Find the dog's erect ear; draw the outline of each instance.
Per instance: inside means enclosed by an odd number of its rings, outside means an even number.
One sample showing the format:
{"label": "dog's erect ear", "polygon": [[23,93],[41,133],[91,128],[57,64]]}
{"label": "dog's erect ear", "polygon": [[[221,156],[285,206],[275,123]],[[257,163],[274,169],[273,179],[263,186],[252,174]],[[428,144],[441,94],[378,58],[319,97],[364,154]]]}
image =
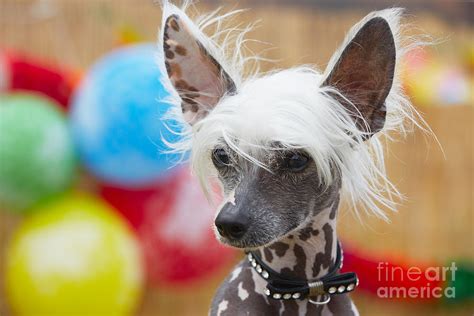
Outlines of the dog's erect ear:
{"label": "dog's erect ear", "polygon": [[166,69],[169,77],[180,97],[182,101],[181,105],[184,118],[186,122],[192,125],[207,115],[216,105],[224,95],[234,93],[236,89],[235,84],[230,77],[216,60],[206,49],[200,41],[193,35],[192,31],[181,17],[176,14],[172,14],[165,20],[163,35],[163,45]]}
{"label": "dog's erect ear", "polygon": [[355,121],[357,126],[360,130],[368,133],[367,138],[384,128],[386,113],[385,101],[391,89],[394,76],[396,57],[396,49],[393,35],[389,24],[384,18],[374,17],[366,22],[344,48],[338,59],[329,73],[323,85],[336,88],[350,103],[338,97],[339,101],[345,106]]}

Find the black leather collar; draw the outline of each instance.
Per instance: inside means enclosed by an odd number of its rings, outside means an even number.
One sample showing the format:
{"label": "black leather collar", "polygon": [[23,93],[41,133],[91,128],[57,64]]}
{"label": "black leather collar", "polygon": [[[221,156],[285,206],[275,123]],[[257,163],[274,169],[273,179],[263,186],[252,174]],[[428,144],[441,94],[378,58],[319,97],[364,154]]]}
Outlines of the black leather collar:
{"label": "black leather collar", "polygon": [[[330,269],[326,275],[318,279],[314,280],[288,279],[283,277],[266,265],[260,257],[255,252],[247,252],[248,259],[251,265],[255,270],[267,283],[265,294],[270,297],[277,300],[302,299],[308,298],[313,304],[325,304],[329,302],[331,295],[341,294],[353,291],[358,286],[358,279],[356,273],[352,272],[339,274],[339,270],[343,267],[343,256],[342,249],[338,241],[336,260],[334,266]],[[322,300],[315,300],[319,297]]]}

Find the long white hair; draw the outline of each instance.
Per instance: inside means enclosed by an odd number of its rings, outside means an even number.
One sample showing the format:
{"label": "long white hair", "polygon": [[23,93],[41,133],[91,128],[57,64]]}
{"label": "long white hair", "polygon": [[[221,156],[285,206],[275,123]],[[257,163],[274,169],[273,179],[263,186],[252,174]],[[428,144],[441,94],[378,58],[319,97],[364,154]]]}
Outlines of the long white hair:
{"label": "long white hair", "polygon": [[[211,161],[211,151],[223,141],[240,155],[262,167],[267,167],[252,154],[256,150],[272,150],[274,142],[289,149],[303,149],[310,154],[318,169],[321,180],[329,184],[332,180],[332,168],[338,168],[342,177],[342,195],[359,216],[360,211],[387,219],[384,209],[396,210],[398,198],[402,196],[387,178],[384,163],[383,143],[397,132],[404,135],[408,127],[417,126],[423,129],[429,129],[403,93],[400,81],[400,62],[396,63],[394,81],[385,103],[387,113],[384,129],[364,142],[367,133],[358,128],[341,102],[341,94],[333,88],[322,86],[325,80],[337,62],[343,50],[367,21],[375,17],[381,17],[389,23],[395,41],[397,61],[409,50],[416,46],[417,42],[401,36],[400,20],[403,10],[396,8],[371,13],[351,28],[340,47],[332,57],[324,73],[310,66],[303,66],[261,74],[256,66],[248,73],[243,72],[248,62],[258,60],[258,56],[246,57],[244,53],[245,41],[244,36],[252,27],[225,27],[225,21],[241,11],[234,11],[221,15],[219,10],[193,21],[184,13],[190,4],[187,0],[181,10],[164,0],[163,5],[163,24],[167,17],[174,14],[183,19],[196,37],[229,75],[237,86],[237,94],[230,97],[224,97],[207,116],[191,127],[182,121],[180,98],[167,78],[163,78],[163,82],[174,93],[169,100],[174,106],[168,117],[177,122],[182,122],[181,141],[169,145],[172,151],[183,152],[192,151],[191,160],[194,171],[199,178],[205,191],[209,192],[208,179],[216,173]],[[214,25],[213,34],[206,36],[203,30]],[[164,62],[160,56],[159,65],[165,74]],[[159,46],[162,53],[163,45],[161,32]]]}

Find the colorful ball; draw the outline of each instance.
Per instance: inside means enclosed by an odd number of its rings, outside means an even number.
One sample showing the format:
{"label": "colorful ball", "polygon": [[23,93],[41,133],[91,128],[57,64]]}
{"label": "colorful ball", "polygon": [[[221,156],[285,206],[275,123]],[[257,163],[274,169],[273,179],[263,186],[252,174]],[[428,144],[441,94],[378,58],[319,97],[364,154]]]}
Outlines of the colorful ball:
{"label": "colorful ball", "polygon": [[23,222],[14,234],[7,251],[5,283],[7,295],[12,311],[18,315],[130,315],[137,305],[142,289],[143,282],[141,254],[136,240],[126,224],[111,208],[99,200],[86,196],[74,195],[65,197],[53,203],[44,205],[34,214]]}
{"label": "colorful ball", "polygon": [[80,157],[93,174],[103,180],[120,186],[133,187],[147,185],[165,177],[169,168],[176,164],[181,156],[164,153],[170,150],[164,141],[175,142],[178,138],[175,132],[180,132],[175,123],[162,121],[163,115],[169,111],[171,105],[165,101],[169,94],[160,81],[162,75],[157,67],[155,45],[147,44],[140,44],[119,49],[107,55],[94,65],[85,77],[73,98],[72,119],[73,132],[79,151]]}
{"label": "colorful ball", "polygon": [[469,98],[469,94],[472,93],[469,84],[469,79],[468,74],[464,72],[464,70],[458,67],[454,66],[447,66],[440,71],[438,84],[435,88],[436,93],[439,104],[446,105],[464,105],[468,104]]}
{"label": "colorful ball", "polygon": [[65,117],[54,102],[38,95],[18,93],[12,94],[0,95],[0,202],[5,209],[18,212],[23,211],[35,204],[56,194],[64,191],[70,186],[75,174],[76,161],[74,154],[73,143],[69,133]]}
{"label": "colorful ball", "polygon": [[55,64],[50,64],[47,62],[7,51],[0,50],[0,90],[13,91],[23,90],[28,91],[35,91],[45,95],[54,100],[65,108],[67,108],[69,104],[72,92],[80,77],[80,73]]}
{"label": "colorful ball", "polygon": [[236,252],[232,249],[221,244],[216,240],[212,227],[215,214],[215,207],[211,206],[202,192],[198,182],[191,174],[189,168],[184,167],[177,170],[173,179],[166,184],[139,190],[128,190],[110,187],[103,187],[101,193],[105,200],[113,205],[132,222],[138,234],[144,253],[149,283],[159,285],[182,285],[202,280],[213,275],[234,261]]}
{"label": "colorful ball", "polygon": [[402,70],[404,87],[414,104],[418,106],[431,106],[436,104],[436,100],[434,88],[438,79],[439,70],[442,65],[436,60],[429,50],[419,48],[408,52],[402,61],[403,72]]}

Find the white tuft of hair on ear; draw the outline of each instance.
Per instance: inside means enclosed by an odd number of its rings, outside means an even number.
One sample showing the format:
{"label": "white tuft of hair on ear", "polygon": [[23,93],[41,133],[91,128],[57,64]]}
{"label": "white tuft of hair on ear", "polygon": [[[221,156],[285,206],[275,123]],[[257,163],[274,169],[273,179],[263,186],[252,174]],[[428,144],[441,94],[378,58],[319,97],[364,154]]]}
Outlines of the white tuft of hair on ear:
{"label": "white tuft of hair on ear", "polygon": [[[245,38],[246,34],[254,28],[255,24],[231,26],[230,20],[245,10],[235,10],[223,13],[221,7],[208,14],[200,15],[195,12],[196,17],[192,19],[188,15],[188,11],[195,11],[192,0],[184,0],[180,8],[166,0],[161,0],[162,12],[162,22],[158,38],[157,63],[162,76],[160,80],[166,89],[171,95],[161,102],[167,102],[172,106],[169,112],[164,115],[164,121],[168,123],[169,130],[180,137],[180,142],[169,142],[165,138],[163,142],[168,146],[170,153],[183,153],[182,160],[185,156],[184,154],[193,148],[193,128],[183,121],[180,97],[168,77],[164,61],[163,36],[167,18],[172,15],[176,15],[180,17],[194,36],[220,65],[230,77],[238,90],[244,78],[255,76],[259,73],[259,61],[264,59],[255,54],[246,57],[247,45],[250,40]],[[206,36],[205,31],[212,28],[212,34]]]}
{"label": "white tuft of hair on ear", "polygon": [[[430,129],[404,94],[400,82],[400,60],[407,51],[423,43],[414,40],[404,44],[400,26],[402,9],[389,9],[370,13],[350,30],[339,50],[333,55],[326,72],[322,73],[310,66],[303,66],[262,74],[254,72],[246,76],[242,71],[248,61],[259,58],[245,58],[243,52],[245,44],[244,34],[251,29],[223,28],[223,20],[240,11],[235,11],[222,16],[217,11],[193,23],[183,11],[165,1],[163,5],[164,17],[177,13],[186,22],[193,32],[236,83],[237,91],[235,95],[223,98],[207,116],[191,127],[187,126],[182,133],[182,142],[168,144],[172,152],[186,152],[192,149],[190,160],[206,194],[210,195],[209,177],[216,177],[216,171],[212,163],[211,154],[215,147],[224,143],[237,153],[260,167],[267,168],[256,153],[273,150],[274,142],[289,149],[303,149],[309,153],[316,164],[322,181],[330,184],[333,180],[333,168],[339,169],[342,179],[342,195],[358,216],[362,212],[388,220],[385,210],[397,210],[397,202],[402,196],[386,176],[383,143],[397,133],[405,135],[414,125],[431,134]],[[381,17],[387,21],[394,36],[397,59],[393,83],[385,103],[387,111],[385,125],[381,131],[365,141],[367,133],[358,128],[344,106],[335,96],[340,94],[331,87],[323,86],[324,81],[347,45],[366,22],[375,17]],[[167,117],[182,122],[179,96],[175,93],[168,101],[174,105],[173,110]],[[201,29],[216,25],[215,36],[206,37]],[[234,51],[229,55],[225,55],[225,48],[232,46]],[[166,73],[163,62],[159,62],[162,73]],[[164,83],[174,92],[166,76]],[[216,44],[217,37],[222,37],[224,43]]]}

